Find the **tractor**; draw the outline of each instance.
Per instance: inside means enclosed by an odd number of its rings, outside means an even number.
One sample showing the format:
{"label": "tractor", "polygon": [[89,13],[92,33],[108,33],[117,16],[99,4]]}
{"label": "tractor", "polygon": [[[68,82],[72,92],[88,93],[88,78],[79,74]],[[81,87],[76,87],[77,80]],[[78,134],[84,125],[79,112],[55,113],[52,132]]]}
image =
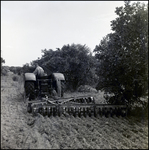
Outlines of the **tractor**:
{"label": "tractor", "polygon": [[37,115],[39,113],[43,115],[44,117],[45,115],[52,116],[50,115],[56,116],[56,115],[60,116],[63,114],[65,115],[66,113],[70,115],[77,116],[82,116],[86,117],[87,115],[90,116],[95,116],[95,117],[99,116],[103,116],[103,115],[107,117],[115,115],[118,116],[126,116],[127,114],[127,106],[125,105],[120,105],[100,104],[96,104],[93,96],[80,96],[65,98],[64,96],[65,78],[63,74],[61,73],[53,73],[47,76],[45,76],[38,78],[32,73],[25,73],[24,76],[24,98],[27,105],[27,110],[29,113],[33,113],[33,115]]}
{"label": "tractor", "polygon": [[26,99],[27,97],[30,101],[33,100],[38,97],[50,96],[54,95],[55,96],[63,97],[64,89],[64,83],[65,79],[63,74],[59,73],[54,73],[48,76],[44,76],[39,78],[35,78],[37,77],[32,73],[25,73],[25,82],[24,86],[25,90],[25,93]]}

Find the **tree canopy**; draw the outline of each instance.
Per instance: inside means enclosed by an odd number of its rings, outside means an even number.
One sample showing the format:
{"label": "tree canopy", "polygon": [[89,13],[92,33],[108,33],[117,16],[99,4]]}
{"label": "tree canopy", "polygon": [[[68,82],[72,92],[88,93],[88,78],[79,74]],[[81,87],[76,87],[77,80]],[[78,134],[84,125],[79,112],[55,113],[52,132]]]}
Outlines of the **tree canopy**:
{"label": "tree canopy", "polygon": [[111,102],[119,103],[128,102],[132,103],[140,99],[138,98],[146,94],[147,94],[148,89],[147,85],[148,81],[148,6],[143,3],[137,2],[130,5],[130,1],[125,1],[125,7],[117,7],[115,12],[118,16],[115,20],[111,21],[111,26],[113,33],[108,34],[101,40],[100,44],[96,46],[94,50],[96,59],[98,60],[98,64],[97,69],[99,77],[99,80],[97,88],[99,89],[103,89],[107,92],[114,93],[115,96],[113,97]]}
{"label": "tree canopy", "polygon": [[42,50],[43,55],[42,55],[41,59],[33,61],[33,63],[38,62],[38,64],[42,66],[47,74],[50,74],[54,72],[60,72],[64,74],[66,79],[67,88],[70,89],[76,90],[78,86],[86,84],[92,85],[95,84],[96,80],[97,80],[97,76],[95,72],[95,59],[92,55],[91,51],[90,50],[86,45],[76,44],[70,44],[72,45],[67,44],[69,45],[65,45],[60,49],[61,48],[57,48],[55,51],[51,49],[47,50],[47,49]]}

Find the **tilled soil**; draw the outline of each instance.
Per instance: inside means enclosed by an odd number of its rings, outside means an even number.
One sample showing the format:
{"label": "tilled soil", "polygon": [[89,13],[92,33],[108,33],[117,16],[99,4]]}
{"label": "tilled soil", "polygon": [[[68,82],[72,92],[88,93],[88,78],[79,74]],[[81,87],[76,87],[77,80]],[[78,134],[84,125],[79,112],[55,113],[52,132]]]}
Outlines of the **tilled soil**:
{"label": "tilled soil", "polygon": [[[27,113],[25,104],[23,98],[23,81],[21,76],[19,76],[19,81],[13,81],[12,78],[13,75],[3,76],[1,78],[1,149],[80,149],[78,148],[87,149],[148,149],[148,120],[143,120],[137,119],[133,117],[112,117],[108,118],[104,117],[80,117],[82,118],[65,115],[67,116],[62,115],[61,117],[55,116],[48,117],[48,116],[43,117],[43,116],[39,114],[33,117],[32,114]],[[100,92],[95,95],[96,101],[104,100]],[[70,93],[66,96],[67,98]]]}

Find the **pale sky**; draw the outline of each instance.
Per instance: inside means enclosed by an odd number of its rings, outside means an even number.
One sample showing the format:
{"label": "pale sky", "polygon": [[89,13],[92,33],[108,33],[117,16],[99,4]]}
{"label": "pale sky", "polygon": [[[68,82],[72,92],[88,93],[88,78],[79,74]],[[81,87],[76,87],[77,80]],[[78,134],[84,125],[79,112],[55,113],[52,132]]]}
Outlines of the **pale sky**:
{"label": "pale sky", "polygon": [[125,6],[123,1],[1,1],[1,56],[4,58],[6,66],[23,66],[23,64],[29,63],[34,60],[35,60],[42,55],[41,50],[45,49],[50,50],[48,49],[56,50],[56,48],[61,48],[65,45],[74,43],[75,44],[86,44],[93,52],[95,46],[99,44],[101,39],[109,33],[111,33],[110,21],[114,20],[117,17],[115,13],[115,7]]}

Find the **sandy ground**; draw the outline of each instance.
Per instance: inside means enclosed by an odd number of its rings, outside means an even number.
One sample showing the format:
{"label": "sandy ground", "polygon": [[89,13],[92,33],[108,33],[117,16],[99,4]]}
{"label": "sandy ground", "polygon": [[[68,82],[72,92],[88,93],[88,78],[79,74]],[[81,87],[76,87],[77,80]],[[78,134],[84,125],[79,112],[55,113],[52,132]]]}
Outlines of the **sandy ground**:
{"label": "sandy ground", "polygon": [[[39,114],[33,118],[32,114],[27,113],[25,104],[23,100],[23,81],[21,76],[19,76],[19,81],[12,81],[13,73],[8,76],[2,76],[1,79],[1,149],[80,149],[126,149],[148,149],[148,121],[142,120],[137,119],[133,117],[112,117],[108,118],[104,117],[81,117],[65,116],[57,117],[59,116],[44,117]],[[97,102],[103,102],[104,100],[102,93],[96,93],[95,97]],[[71,93],[65,95],[67,98]],[[72,93],[73,96],[79,93]]]}

